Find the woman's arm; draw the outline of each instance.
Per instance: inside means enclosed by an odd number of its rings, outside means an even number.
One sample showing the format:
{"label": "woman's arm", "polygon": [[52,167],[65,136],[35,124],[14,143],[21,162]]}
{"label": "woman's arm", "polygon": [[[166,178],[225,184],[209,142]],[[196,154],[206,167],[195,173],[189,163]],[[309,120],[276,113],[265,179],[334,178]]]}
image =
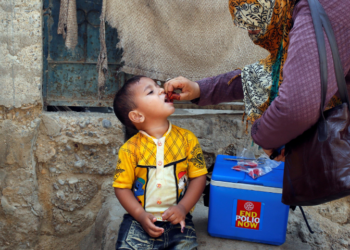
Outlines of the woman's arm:
{"label": "woman's arm", "polygon": [[230,102],[236,100],[243,99],[243,92],[241,78],[240,73],[241,75],[241,70],[236,70],[230,72],[213,77],[207,78],[197,81],[199,85],[200,89],[200,95],[199,99],[192,100],[193,102],[201,106],[210,105],[215,105],[224,102]]}
{"label": "woman's arm", "polygon": [[[283,71],[283,82],[279,89],[279,96],[275,99],[267,110],[252,126],[252,139],[259,145],[266,149],[273,149],[284,145],[301,134],[308,129],[318,121],[320,113],[320,99],[321,99],[319,58],[315,34],[309,8],[306,1],[305,5],[299,4],[298,9],[299,15],[297,14],[295,19],[294,26],[290,33],[290,43],[288,51],[288,56]],[[335,23],[334,30],[340,53],[340,55],[345,72],[349,71],[350,63],[350,58],[345,52],[350,51],[350,43],[346,42],[350,37],[350,32]],[[338,90],[335,77],[332,57],[327,38],[326,43],[328,70],[328,89],[326,99],[327,104],[330,99]]]}
{"label": "woman's arm", "polygon": [[196,82],[191,81],[183,77],[178,77],[171,80],[165,83],[164,88],[166,93],[175,89],[182,89],[182,93],[180,95],[180,100],[192,100],[192,102],[197,104],[201,106],[218,104],[224,102],[229,102],[235,100],[243,99],[243,92],[241,80],[241,70],[236,70],[213,77],[203,79]]}

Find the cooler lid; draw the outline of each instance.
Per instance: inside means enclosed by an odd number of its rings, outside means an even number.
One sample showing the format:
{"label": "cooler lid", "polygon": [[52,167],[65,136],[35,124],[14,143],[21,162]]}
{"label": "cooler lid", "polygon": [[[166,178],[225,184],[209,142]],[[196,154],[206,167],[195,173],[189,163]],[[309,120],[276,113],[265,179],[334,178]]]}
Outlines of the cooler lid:
{"label": "cooler lid", "polygon": [[275,168],[269,173],[265,175],[254,180],[248,174],[244,172],[240,172],[232,169],[232,167],[236,165],[237,161],[232,161],[224,160],[224,158],[236,158],[235,156],[221,155],[217,156],[212,176],[212,180],[217,181],[233,183],[240,183],[245,184],[258,185],[268,187],[282,188],[283,184],[283,175],[284,165],[283,161],[277,168]]}

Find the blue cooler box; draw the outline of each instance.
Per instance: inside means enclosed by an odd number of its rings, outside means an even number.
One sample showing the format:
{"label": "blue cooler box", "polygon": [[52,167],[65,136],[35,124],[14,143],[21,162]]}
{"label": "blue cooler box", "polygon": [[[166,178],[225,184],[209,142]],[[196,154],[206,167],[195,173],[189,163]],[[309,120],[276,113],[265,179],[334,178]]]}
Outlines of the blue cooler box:
{"label": "blue cooler box", "polygon": [[281,202],[284,164],[283,163],[271,172],[254,180],[248,174],[231,169],[238,162],[225,160],[223,158],[235,158],[235,157],[224,155],[218,155],[215,164],[210,187],[209,217],[208,220],[208,232],[211,236],[263,243],[275,245],[282,245],[285,241],[289,210],[289,206],[285,205]]}

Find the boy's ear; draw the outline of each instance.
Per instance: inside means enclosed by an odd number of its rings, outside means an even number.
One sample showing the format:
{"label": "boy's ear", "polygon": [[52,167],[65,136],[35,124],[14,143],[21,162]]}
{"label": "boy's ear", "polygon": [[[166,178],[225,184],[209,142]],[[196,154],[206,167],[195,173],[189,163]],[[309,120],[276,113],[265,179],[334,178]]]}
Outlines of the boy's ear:
{"label": "boy's ear", "polygon": [[145,119],[145,116],[143,114],[136,110],[132,110],[134,111],[130,111],[128,115],[129,119],[134,123],[143,123]]}

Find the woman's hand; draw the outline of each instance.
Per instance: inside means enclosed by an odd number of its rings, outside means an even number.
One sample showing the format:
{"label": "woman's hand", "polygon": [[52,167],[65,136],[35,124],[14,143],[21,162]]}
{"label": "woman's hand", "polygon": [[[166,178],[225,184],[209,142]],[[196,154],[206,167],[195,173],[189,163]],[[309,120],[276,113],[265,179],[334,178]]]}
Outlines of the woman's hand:
{"label": "woman's hand", "polygon": [[[281,151],[280,155],[279,155],[273,159],[276,161],[283,161],[284,163],[285,159],[285,150],[284,147]],[[263,149],[266,154],[270,157],[270,155],[276,150],[270,149]]]}
{"label": "woman's hand", "polygon": [[192,100],[200,97],[200,89],[198,83],[196,82],[191,81],[181,76],[170,80],[164,84],[164,89],[166,93],[174,91],[176,89],[181,89],[182,93],[180,93],[180,100]]}

